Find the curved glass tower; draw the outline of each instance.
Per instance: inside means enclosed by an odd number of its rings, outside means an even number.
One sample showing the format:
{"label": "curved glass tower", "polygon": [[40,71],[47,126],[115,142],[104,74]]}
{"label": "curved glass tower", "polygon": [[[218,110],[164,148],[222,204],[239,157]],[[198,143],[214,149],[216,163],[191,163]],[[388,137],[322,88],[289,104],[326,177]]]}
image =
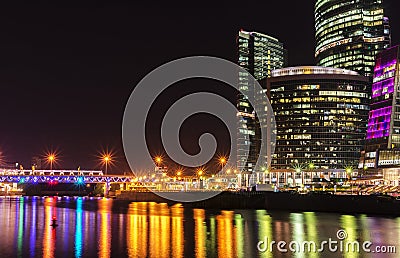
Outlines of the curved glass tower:
{"label": "curved glass tower", "polygon": [[[270,77],[272,70],[285,67],[287,60],[286,56],[287,54],[282,43],[276,38],[257,32],[248,32],[240,29],[237,39],[238,55],[238,64],[252,75],[258,80]],[[237,146],[237,168],[246,172],[251,173],[261,170],[255,167],[258,157],[259,151],[261,147],[261,141],[260,130],[255,111],[249,102],[246,96],[239,94],[237,101],[237,107],[241,116],[238,121]],[[254,85],[251,85],[250,81],[246,74],[239,73],[239,85],[241,92],[245,92],[249,96],[256,96]],[[249,149],[248,156],[245,149]]]}
{"label": "curved glass tower", "polygon": [[390,30],[388,17],[384,17],[383,0],[317,0],[315,7],[316,50],[315,55],[319,66],[342,68],[352,70],[357,72],[361,75],[372,77],[374,68],[376,55],[383,50],[390,47]]}
{"label": "curved glass tower", "polygon": [[352,71],[334,68],[301,66],[281,69],[272,71],[272,77],[267,79],[266,87],[270,93],[271,104],[275,114],[277,130],[275,153],[271,165],[272,169],[289,169],[298,164],[302,165],[313,164],[314,168],[327,169],[342,169],[350,165],[357,165],[360,157],[360,151],[364,144],[369,108],[369,79]]}

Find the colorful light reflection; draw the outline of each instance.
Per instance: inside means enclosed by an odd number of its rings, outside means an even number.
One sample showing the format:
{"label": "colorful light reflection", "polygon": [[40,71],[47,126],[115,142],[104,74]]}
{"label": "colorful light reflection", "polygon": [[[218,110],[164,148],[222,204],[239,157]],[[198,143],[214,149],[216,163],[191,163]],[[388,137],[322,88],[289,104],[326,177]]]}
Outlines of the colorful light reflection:
{"label": "colorful light reflection", "polygon": [[82,257],[82,249],[83,245],[82,240],[82,234],[83,230],[82,225],[82,212],[83,214],[82,207],[82,202],[83,202],[82,198],[78,198],[76,202],[76,217],[75,236],[75,257]]}

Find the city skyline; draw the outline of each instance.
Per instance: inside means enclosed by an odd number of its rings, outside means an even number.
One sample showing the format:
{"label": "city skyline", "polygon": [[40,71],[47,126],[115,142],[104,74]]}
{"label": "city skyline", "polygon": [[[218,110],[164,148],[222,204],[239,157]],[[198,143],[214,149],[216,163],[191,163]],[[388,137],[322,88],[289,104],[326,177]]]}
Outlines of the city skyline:
{"label": "city skyline", "polygon": [[1,241],[0,257],[328,257],[398,257],[400,233],[400,29],[400,0],[346,0],[214,2],[172,1],[150,2],[89,0],[82,2],[7,2],[0,5],[1,50],[0,73],[0,225],[6,237]]}
{"label": "city skyline", "polygon": [[[4,125],[1,129],[0,149],[8,162],[20,161],[27,167],[32,157],[42,155],[46,149],[57,149],[63,154],[63,167],[74,168],[78,166],[89,168],[95,167],[97,162],[95,155],[103,148],[115,149],[121,171],[128,169],[122,153],[120,130],[124,106],[134,85],[146,74],[159,65],[179,57],[199,54],[223,57],[232,61],[236,60],[236,45],[235,38],[239,29],[254,30],[279,38],[288,50],[289,66],[314,64],[314,8],[312,3],[295,3],[282,21],[280,13],[265,14],[266,8],[283,10],[284,3],[265,4],[265,8],[257,8],[247,13],[238,7],[230,6],[226,12],[226,5],[220,4],[210,10],[204,5],[195,10],[188,6],[166,6],[167,13],[158,9],[152,12],[151,6],[141,6],[126,4],[108,4],[91,2],[81,5],[60,6],[54,5],[37,6],[30,4],[4,6],[2,15],[5,37],[1,44],[4,54],[2,74],[2,120]],[[398,30],[393,24],[399,23],[394,14],[399,2],[386,0],[385,6],[392,23],[392,44],[400,43]],[[143,19],[150,23],[147,27],[138,26]],[[301,41],[293,31],[302,31]],[[221,22],[221,13],[227,18]],[[186,24],[180,21],[186,19]],[[156,57],[148,58],[150,54]]]}

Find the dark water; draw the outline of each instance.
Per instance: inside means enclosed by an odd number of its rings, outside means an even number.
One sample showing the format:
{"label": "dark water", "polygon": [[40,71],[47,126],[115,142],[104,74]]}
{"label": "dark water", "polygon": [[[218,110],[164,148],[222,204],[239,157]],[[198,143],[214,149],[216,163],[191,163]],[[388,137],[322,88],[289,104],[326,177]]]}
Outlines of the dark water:
{"label": "dark water", "polygon": [[[209,257],[379,257],[400,257],[400,249],[397,254],[384,254],[348,251],[340,252],[330,252],[327,247],[324,252],[280,252],[275,246],[272,251],[260,252],[257,247],[259,240],[296,242],[311,241],[319,243],[330,238],[337,240],[337,230],[346,230],[347,241],[373,241],[371,249],[379,245],[400,247],[400,218],[388,218],[370,217],[363,215],[343,215],[307,212],[306,213],[269,212],[262,210],[238,210],[230,211],[186,209],[179,205],[169,207],[165,204],[147,203],[129,203],[106,199],[70,198],[25,198],[0,198],[0,257]],[[59,226],[54,229],[50,226],[52,217],[57,217]]]}

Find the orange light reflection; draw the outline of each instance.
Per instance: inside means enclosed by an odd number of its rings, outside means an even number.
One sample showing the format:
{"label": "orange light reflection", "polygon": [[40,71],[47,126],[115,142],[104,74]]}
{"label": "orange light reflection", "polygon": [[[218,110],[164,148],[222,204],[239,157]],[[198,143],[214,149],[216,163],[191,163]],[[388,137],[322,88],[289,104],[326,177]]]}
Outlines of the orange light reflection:
{"label": "orange light reflection", "polygon": [[53,216],[56,216],[56,214],[53,210],[54,202],[57,200],[51,197],[49,197],[44,200],[45,212],[45,223],[44,227],[43,246],[43,257],[47,258],[51,258],[55,256],[56,230],[51,225]]}
{"label": "orange light reflection", "polygon": [[206,257],[206,229],[203,223],[204,223],[205,217],[205,211],[201,209],[194,209],[193,212],[194,212],[195,230],[195,256],[200,258],[201,257]]}
{"label": "orange light reflection", "polygon": [[236,243],[235,236],[232,234],[234,230],[233,227],[233,218],[234,212],[232,211],[223,211],[220,213],[222,214],[217,216],[217,223],[218,245],[218,256],[221,257],[227,258],[232,257],[234,257],[234,252],[237,248],[236,247]]}
{"label": "orange light reflection", "polygon": [[147,230],[148,232],[147,211],[147,203],[143,202],[134,202],[129,205],[127,223],[127,241],[128,257],[147,257],[147,246],[148,245],[144,244],[148,242]]}
{"label": "orange light reflection", "polygon": [[107,258],[110,257],[111,245],[111,236],[112,238],[111,229],[111,211],[112,201],[105,198],[104,198],[100,200],[99,199],[98,207],[99,205],[100,221],[100,236],[98,248],[99,252],[99,257],[103,258]]}

